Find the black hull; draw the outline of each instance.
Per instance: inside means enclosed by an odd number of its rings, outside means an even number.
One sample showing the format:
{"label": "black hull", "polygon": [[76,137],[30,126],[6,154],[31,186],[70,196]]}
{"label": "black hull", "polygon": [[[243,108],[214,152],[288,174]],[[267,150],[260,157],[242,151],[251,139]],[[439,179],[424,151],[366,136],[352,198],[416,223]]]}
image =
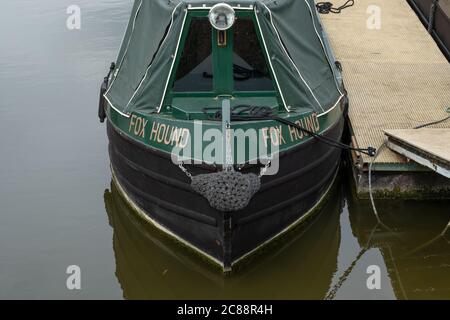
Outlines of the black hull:
{"label": "black hull", "polygon": [[[185,174],[174,165],[168,155],[135,142],[119,131],[108,120],[109,151],[114,178],[130,202],[154,222],[186,244],[205,254],[227,270],[236,262],[276,236],[306,216],[323,198],[336,175],[340,160],[340,150],[312,140],[280,155],[280,168],[277,175],[263,177],[260,191],[252,199],[248,207],[238,212],[224,213],[211,208],[206,199],[193,191]],[[342,134],[344,122],[343,117],[325,132],[325,136],[339,140]],[[186,166],[194,174],[208,173],[214,169],[206,166]]]}
{"label": "black hull", "polygon": [[123,291],[123,297],[127,299],[324,299],[331,285],[336,268],[340,242],[340,230],[339,219],[344,203],[341,185],[332,188],[329,200],[309,222],[306,227],[301,226],[284,238],[282,246],[277,246],[276,250],[267,250],[254,261],[224,278],[216,269],[205,263],[138,217],[124,200],[113,182],[111,188],[104,193],[105,205],[110,224],[113,229],[113,246],[116,263],[115,273]]}

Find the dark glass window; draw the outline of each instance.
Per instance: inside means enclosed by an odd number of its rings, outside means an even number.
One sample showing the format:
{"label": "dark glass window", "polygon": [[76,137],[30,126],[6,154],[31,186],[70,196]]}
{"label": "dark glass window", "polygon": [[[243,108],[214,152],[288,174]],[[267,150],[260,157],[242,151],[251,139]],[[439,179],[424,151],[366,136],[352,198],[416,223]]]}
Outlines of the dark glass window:
{"label": "dark glass window", "polygon": [[207,18],[193,18],[185,43],[182,55],[177,70],[173,88],[173,92],[209,92],[213,90],[213,80],[212,41],[211,37],[212,33],[211,26]]}
{"label": "dark glass window", "polygon": [[234,91],[275,91],[268,66],[258,39],[254,26],[253,20],[250,18],[238,18],[233,28],[234,36],[233,71],[234,75]]}

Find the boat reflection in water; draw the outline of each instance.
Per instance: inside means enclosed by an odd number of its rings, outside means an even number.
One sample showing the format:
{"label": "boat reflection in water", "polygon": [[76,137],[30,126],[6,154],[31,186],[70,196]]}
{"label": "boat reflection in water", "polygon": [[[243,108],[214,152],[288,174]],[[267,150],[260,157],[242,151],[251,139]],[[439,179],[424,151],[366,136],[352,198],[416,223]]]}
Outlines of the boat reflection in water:
{"label": "boat reflection in water", "polygon": [[269,244],[269,247],[230,275],[224,276],[221,271],[191,253],[179,244],[139,218],[122,197],[113,181],[110,190],[105,191],[104,198],[110,224],[114,230],[113,245],[116,261],[116,275],[123,290],[124,298],[129,299],[291,299],[324,299],[331,284],[333,275],[336,271],[340,239],[339,217],[343,206],[342,194],[336,185],[323,207],[309,222],[289,233],[279,243]]}
{"label": "boat reflection in water", "polygon": [[450,299],[450,225],[450,203],[446,201],[376,201],[381,223],[378,222],[368,201],[361,201],[349,200],[348,204],[352,231],[357,238],[363,254],[366,249],[378,248],[383,258],[396,299]]}

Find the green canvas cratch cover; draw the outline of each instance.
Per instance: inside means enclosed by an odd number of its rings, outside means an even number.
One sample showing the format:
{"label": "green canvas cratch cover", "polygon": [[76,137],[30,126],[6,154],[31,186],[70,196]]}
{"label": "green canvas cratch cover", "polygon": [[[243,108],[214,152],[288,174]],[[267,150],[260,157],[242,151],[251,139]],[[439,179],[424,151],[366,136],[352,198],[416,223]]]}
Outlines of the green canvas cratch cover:
{"label": "green canvas cratch cover", "polygon": [[124,115],[130,115],[133,111],[150,112],[160,111],[168,87],[170,75],[173,68],[175,58],[180,51],[179,44],[184,28],[186,17],[191,10],[201,7],[207,10],[217,3],[227,3],[237,10],[251,6],[257,21],[256,29],[261,33],[264,50],[271,61],[272,71],[285,107],[305,107],[320,113],[325,112],[337,104],[342,95],[335,74],[338,72],[324,42],[323,31],[315,7],[314,0],[242,0],[238,1],[188,0],[136,0],[132,9],[131,17],[118,56],[115,70],[109,89],[105,96],[112,107]]}

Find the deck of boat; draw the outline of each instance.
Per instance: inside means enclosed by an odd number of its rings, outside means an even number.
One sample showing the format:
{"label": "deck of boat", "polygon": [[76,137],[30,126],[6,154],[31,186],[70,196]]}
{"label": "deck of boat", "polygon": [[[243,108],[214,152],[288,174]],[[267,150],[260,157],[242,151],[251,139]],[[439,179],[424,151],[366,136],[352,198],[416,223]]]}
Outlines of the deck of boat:
{"label": "deck of boat", "polygon": [[[385,141],[384,129],[410,129],[419,125],[448,117],[446,109],[450,104],[450,65],[434,41],[411,8],[406,0],[358,0],[353,7],[343,10],[341,14],[320,15],[337,59],[343,65],[343,78],[349,95],[350,105],[349,114],[353,143],[360,147],[372,146],[377,148]],[[383,171],[416,171],[424,168],[407,161],[405,157],[385,148],[375,161],[374,170]],[[371,160],[371,157],[361,154],[352,154],[355,165],[365,172]],[[450,120],[433,126],[432,128],[450,128]],[[378,15],[380,19],[379,29],[374,20]]]}

